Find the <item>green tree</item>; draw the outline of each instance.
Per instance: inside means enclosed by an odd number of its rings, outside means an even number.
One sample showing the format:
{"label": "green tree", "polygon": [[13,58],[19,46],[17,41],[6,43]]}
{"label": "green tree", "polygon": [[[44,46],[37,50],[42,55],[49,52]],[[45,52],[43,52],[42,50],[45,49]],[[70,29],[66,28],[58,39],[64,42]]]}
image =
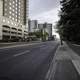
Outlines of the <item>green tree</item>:
{"label": "green tree", "polygon": [[72,41],[70,42],[80,43],[80,0],[63,0],[60,2],[62,6],[60,13],[59,12],[60,19],[57,24],[57,28],[59,33],[63,38],[65,40]]}
{"label": "green tree", "polygon": [[43,36],[42,31],[43,30],[39,30],[39,31],[34,32],[37,38],[41,38]]}

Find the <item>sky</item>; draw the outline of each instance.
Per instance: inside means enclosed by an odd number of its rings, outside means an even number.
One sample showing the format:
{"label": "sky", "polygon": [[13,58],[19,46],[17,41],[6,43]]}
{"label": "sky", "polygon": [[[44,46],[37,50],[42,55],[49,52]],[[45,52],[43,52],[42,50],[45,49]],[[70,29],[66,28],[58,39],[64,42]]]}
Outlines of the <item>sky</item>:
{"label": "sky", "polygon": [[58,14],[60,7],[60,0],[29,0],[29,18],[35,20],[37,20],[41,23],[48,22],[53,24],[54,26],[56,22],[57,21],[59,20]]}

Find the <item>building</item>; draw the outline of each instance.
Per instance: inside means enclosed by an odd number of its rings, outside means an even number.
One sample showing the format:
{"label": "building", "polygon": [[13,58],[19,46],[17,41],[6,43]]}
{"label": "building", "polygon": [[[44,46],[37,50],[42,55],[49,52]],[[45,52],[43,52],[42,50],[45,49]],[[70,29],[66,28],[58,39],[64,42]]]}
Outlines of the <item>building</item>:
{"label": "building", "polygon": [[49,36],[47,37],[52,37],[52,24],[46,23],[41,24],[43,23],[39,24],[38,23],[38,27],[40,31],[41,29],[48,33]]}
{"label": "building", "polygon": [[52,37],[52,24],[47,23],[44,24],[45,26],[44,25],[45,29],[46,33],[47,32],[49,36],[47,37]]}
{"label": "building", "polygon": [[27,9],[28,6],[28,1],[26,0],[0,0],[0,40],[8,40],[18,38],[19,39],[23,39],[27,37],[27,33],[28,29],[27,31],[28,25],[27,27],[28,18],[28,14],[27,16],[28,12],[28,9],[27,11],[28,8]]}
{"label": "building", "polygon": [[28,23],[28,31],[31,32],[35,32],[38,28],[38,21],[36,20],[29,20]]}
{"label": "building", "polygon": [[42,24],[38,24],[38,26],[39,30],[43,29],[44,24],[40,23]]}

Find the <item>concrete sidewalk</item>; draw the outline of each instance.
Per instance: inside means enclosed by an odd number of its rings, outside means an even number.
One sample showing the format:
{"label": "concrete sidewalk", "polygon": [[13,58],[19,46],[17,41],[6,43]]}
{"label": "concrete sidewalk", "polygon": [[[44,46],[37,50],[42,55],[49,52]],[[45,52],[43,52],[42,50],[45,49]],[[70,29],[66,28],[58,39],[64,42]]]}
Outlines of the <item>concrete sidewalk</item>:
{"label": "concrete sidewalk", "polygon": [[79,56],[71,49],[70,49],[68,45],[64,42],[64,44],[62,46],[60,45],[57,50],[55,54],[54,58],[50,66],[50,68],[46,76],[45,80],[80,80],[80,56]]}

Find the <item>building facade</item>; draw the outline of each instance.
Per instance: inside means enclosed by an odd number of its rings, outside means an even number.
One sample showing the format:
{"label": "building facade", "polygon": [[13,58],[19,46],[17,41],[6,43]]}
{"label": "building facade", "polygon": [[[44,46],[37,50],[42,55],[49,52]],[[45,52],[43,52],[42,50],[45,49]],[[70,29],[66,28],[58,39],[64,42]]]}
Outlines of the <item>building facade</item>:
{"label": "building facade", "polygon": [[46,23],[45,24],[46,27],[45,30],[48,34],[50,38],[51,36],[52,38],[52,24]]}
{"label": "building facade", "polygon": [[41,29],[46,32],[47,32],[49,36],[47,37],[52,37],[52,24],[46,23],[41,24],[43,23],[39,24],[38,23],[38,27],[40,31]]}
{"label": "building facade", "polygon": [[40,23],[42,24],[38,24],[38,26],[39,30],[43,29],[44,24]]}
{"label": "building facade", "polygon": [[38,28],[38,21],[36,20],[29,20],[28,23],[28,27],[29,25],[28,30],[30,32],[35,32]]}
{"label": "building facade", "polygon": [[28,7],[28,1],[26,0],[0,0],[0,25],[1,23],[0,28],[0,40],[5,40],[6,39],[7,40],[17,38],[22,39],[27,37],[27,32],[28,30],[27,29],[28,25],[27,27],[28,19],[28,10],[27,5]]}

